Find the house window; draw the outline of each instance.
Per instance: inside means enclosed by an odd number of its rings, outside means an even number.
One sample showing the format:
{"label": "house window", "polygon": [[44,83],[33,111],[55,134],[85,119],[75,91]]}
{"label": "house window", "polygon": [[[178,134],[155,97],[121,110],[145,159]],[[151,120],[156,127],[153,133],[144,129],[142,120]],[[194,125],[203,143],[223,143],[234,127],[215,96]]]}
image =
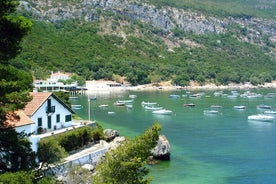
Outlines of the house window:
{"label": "house window", "polygon": [[42,127],[42,118],[41,117],[37,119],[38,125],[38,127]]}
{"label": "house window", "polygon": [[65,118],[65,122],[68,122],[72,120],[72,119],[71,115],[66,115]]}
{"label": "house window", "polygon": [[60,114],[57,114],[56,117],[56,122],[59,123],[60,121]]}

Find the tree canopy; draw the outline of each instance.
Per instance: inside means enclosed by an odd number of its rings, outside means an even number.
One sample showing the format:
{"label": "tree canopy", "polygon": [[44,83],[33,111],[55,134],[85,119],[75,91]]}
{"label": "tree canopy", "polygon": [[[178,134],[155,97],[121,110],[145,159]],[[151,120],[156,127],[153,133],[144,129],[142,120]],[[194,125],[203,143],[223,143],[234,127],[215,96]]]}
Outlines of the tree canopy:
{"label": "tree canopy", "polygon": [[109,152],[105,155],[100,164],[96,166],[96,174],[92,178],[92,183],[97,184],[106,183],[129,184],[145,184],[150,182],[150,178],[145,178],[149,171],[146,165],[146,160],[150,154],[151,149],[153,149],[157,143],[161,126],[157,123],[155,123],[150,127],[141,135],[137,137],[132,140],[126,139],[126,141],[120,144],[116,149]]}
{"label": "tree canopy", "polygon": [[0,3],[0,76],[0,151],[0,173],[3,173],[7,171],[14,172],[22,170],[30,170],[36,166],[35,159],[35,154],[31,149],[31,145],[23,131],[21,134],[11,127],[7,127],[5,123],[7,113],[11,113],[18,109],[22,109],[30,99],[29,92],[31,89],[32,79],[31,74],[12,65],[9,61],[17,55],[20,51],[20,42],[25,35],[28,34],[31,28],[31,22],[21,16],[15,15],[16,8],[18,4],[18,0],[1,0]]}

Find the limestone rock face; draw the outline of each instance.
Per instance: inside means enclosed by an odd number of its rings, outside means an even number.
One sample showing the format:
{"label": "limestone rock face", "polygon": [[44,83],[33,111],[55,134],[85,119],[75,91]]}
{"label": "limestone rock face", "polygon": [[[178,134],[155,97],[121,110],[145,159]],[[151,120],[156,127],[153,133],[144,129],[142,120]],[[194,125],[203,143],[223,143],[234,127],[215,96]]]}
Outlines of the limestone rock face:
{"label": "limestone rock face", "polygon": [[163,160],[170,160],[170,146],[169,142],[165,136],[164,135],[160,135],[159,138],[158,142],[155,148],[151,150],[151,154],[152,153],[154,159]]}
{"label": "limestone rock face", "polygon": [[132,20],[144,22],[158,29],[170,32],[176,28],[186,32],[193,32],[197,34],[215,33],[216,34],[226,33],[228,31],[227,27],[234,23],[239,25],[247,29],[247,34],[243,36],[240,33],[238,36],[239,40],[256,44],[261,43],[260,39],[262,33],[267,34],[271,42],[275,43],[276,38],[275,34],[276,32],[275,21],[267,19],[250,17],[244,17],[240,18],[234,17],[216,17],[191,10],[174,8],[169,6],[157,7],[147,3],[143,3],[132,0],[83,0],[78,3],[74,1],[64,1],[57,3],[52,0],[21,0],[18,10],[33,17],[34,19],[52,22],[60,22],[68,19],[83,20],[88,22],[100,20],[102,16],[100,12],[109,12],[127,17]]}
{"label": "limestone rock face", "polygon": [[116,130],[109,129],[105,129],[104,132],[106,142],[107,141],[112,141],[114,138],[119,136],[119,132]]}

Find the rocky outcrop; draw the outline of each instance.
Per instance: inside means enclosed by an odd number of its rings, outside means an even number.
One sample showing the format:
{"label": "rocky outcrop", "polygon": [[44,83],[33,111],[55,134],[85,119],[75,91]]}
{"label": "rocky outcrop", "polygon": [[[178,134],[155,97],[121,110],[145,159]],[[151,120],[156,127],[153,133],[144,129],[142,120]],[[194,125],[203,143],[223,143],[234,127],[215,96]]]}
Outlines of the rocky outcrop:
{"label": "rocky outcrop", "polygon": [[51,0],[47,1],[41,0],[34,0],[30,3],[27,1],[21,1],[20,10],[28,12],[34,17],[38,19],[43,19],[47,21],[54,22],[61,21],[67,19],[82,19],[86,21],[93,21],[98,20],[99,16],[96,10],[108,11],[117,14],[147,23],[155,27],[165,31],[169,31],[177,27],[185,31],[192,31],[200,34],[210,32],[221,33],[225,31],[225,27],[228,23],[228,20],[221,20],[214,17],[208,17],[201,14],[185,10],[175,8],[167,7],[158,8],[152,5],[144,3],[137,3],[133,1],[125,0],[84,0],[79,4],[71,2],[61,4],[53,4]]}
{"label": "rocky outcrop", "polygon": [[112,141],[114,138],[119,136],[119,132],[116,130],[109,129],[105,129],[103,132],[105,137],[105,140],[108,141]]}
{"label": "rocky outcrop", "polygon": [[169,142],[165,136],[164,135],[160,135],[159,138],[158,142],[155,148],[154,149],[153,148],[151,152],[152,154],[154,159],[163,160],[170,160],[170,146]]}

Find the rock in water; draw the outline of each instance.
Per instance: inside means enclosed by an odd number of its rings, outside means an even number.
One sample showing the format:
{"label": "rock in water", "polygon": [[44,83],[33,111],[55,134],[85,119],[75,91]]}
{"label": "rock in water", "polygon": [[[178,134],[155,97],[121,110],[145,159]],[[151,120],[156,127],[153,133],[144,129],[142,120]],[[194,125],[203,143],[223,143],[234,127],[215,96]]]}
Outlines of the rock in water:
{"label": "rock in water", "polygon": [[170,145],[168,140],[167,139],[164,135],[159,135],[159,139],[157,144],[155,148],[151,150],[151,152],[153,156],[154,159],[163,160],[170,160]]}
{"label": "rock in water", "polygon": [[105,140],[108,141],[112,141],[114,138],[119,136],[119,132],[116,130],[109,129],[105,129],[104,132]]}

